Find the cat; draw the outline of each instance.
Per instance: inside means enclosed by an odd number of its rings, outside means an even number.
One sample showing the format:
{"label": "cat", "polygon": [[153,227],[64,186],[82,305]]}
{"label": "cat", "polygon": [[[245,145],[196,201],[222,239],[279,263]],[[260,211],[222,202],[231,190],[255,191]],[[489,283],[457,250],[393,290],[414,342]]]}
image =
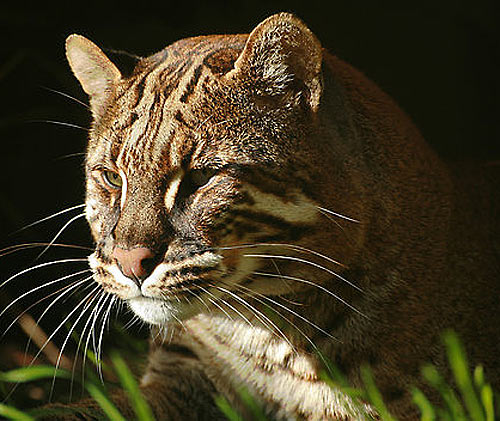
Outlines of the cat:
{"label": "cat", "polygon": [[[167,340],[154,339],[141,387],[158,420],[224,419],[213,398],[220,393],[248,419],[252,419],[237,391],[244,386],[271,419],[340,420],[376,419],[377,413],[367,404],[357,402],[319,377],[325,361],[332,361],[354,386],[361,385],[360,365],[369,364],[390,411],[401,420],[417,420],[419,411],[411,404],[410,385],[421,385],[419,370],[424,362],[446,366],[439,335],[446,328],[454,328],[465,342],[472,364],[483,363],[492,385],[500,386],[500,358],[497,350],[500,325],[497,206],[484,181],[468,182],[462,170],[454,172],[429,147],[409,119],[387,95],[356,70],[325,50],[310,29],[293,14],[281,13],[265,19],[248,35],[203,36],[183,39],[138,62],[131,76],[124,76],[97,46],[79,34],[67,37],[66,50],[71,69],[90,98],[92,121],[86,160],[86,215],[97,247],[88,259],[97,284],[107,293],[124,301],[139,318],[163,333]],[[123,394],[113,398],[128,419],[135,416]],[[478,180],[484,180],[490,169],[478,169]],[[469,182],[475,197],[463,193]]]}

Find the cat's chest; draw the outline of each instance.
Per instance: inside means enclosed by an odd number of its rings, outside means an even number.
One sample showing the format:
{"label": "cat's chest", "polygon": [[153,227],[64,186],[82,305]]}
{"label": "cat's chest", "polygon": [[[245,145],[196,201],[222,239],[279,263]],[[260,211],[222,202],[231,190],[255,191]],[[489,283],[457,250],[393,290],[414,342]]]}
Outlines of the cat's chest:
{"label": "cat's chest", "polygon": [[[183,343],[194,351],[203,364],[205,372],[214,384],[218,391],[229,399],[238,408],[242,389],[249,392],[278,419],[295,419],[295,415],[302,414],[306,419],[325,416],[351,415],[348,408],[338,408],[339,390],[333,389],[319,378],[319,369],[314,357],[294,347],[292,343],[267,329],[251,326],[244,322],[231,320],[218,316],[204,314],[195,317],[185,322],[185,333],[182,338]],[[354,419],[364,419],[363,408]]]}

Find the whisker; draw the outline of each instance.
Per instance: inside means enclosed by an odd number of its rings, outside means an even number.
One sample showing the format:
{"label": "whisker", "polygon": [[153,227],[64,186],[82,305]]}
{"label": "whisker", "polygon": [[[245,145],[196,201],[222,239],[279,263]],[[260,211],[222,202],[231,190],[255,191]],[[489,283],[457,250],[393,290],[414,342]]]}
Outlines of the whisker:
{"label": "whisker", "polygon": [[73,153],[60,156],[56,158],[55,157],[55,161],[57,161],[65,159],[75,157],[84,156],[87,154],[83,152],[76,152],[78,153]]}
{"label": "whisker", "polygon": [[[9,246],[4,248],[0,250],[0,257],[6,256],[16,252],[34,248],[47,246],[51,243],[43,242],[38,242],[34,243],[26,243]],[[91,251],[94,249],[89,247],[84,246],[67,244],[58,243],[54,243],[49,246],[54,247],[69,248],[83,250],[87,251]]]}
{"label": "whisker", "polygon": [[[246,301],[240,297],[236,294],[225,288],[221,287],[215,287],[218,289],[228,294],[240,302],[251,311],[254,312],[255,316],[276,336],[282,339],[291,347],[294,352],[297,352],[294,346],[279,327],[268,317],[263,313],[259,310],[252,306]],[[254,297],[250,294],[246,293],[247,296]],[[270,325],[273,328],[269,329]],[[265,320],[261,319],[264,318]]]}
{"label": "whisker", "polygon": [[325,335],[332,339],[337,340],[336,338],[319,326],[305,317],[301,315],[295,311],[287,307],[275,300],[263,294],[259,293],[241,285],[237,284],[239,288],[244,289],[248,291],[252,294],[256,294],[257,296],[274,304],[297,317],[316,329]]}
{"label": "whisker", "polygon": [[40,258],[52,245],[68,226],[76,220],[80,218],[85,217],[86,216],[85,212],[80,214],[72,218],[67,222],[66,222],[49,243],[42,251],[36,258]]}
{"label": "whisker", "polygon": [[342,219],[355,223],[360,223],[360,221],[356,219],[343,215],[339,213],[335,212],[323,207],[317,206],[316,207],[316,208],[323,212]]}
{"label": "whisker", "polygon": [[[95,322],[97,315],[102,309],[101,302],[106,299],[107,293],[101,289],[98,293],[96,297],[98,297],[93,309],[92,310],[86,325],[92,320],[92,324],[89,324],[89,328],[82,355],[83,355],[82,366],[82,380],[81,378],[82,386],[84,383],[85,369],[87,358],[88,349],[91,337],[93,334],[93,330],[95,326]],[[96,364],[98,363],[96,356]]]}
{"label": "whisker", "polygon": [[323,270],[339,279],[361,292],[365,292],[362,289],[337,273],[323,266],[313,262],[303,259],[295,257],[289,256],[274,255],[254,254],[245,254],[244,257],[266,258],[275,259],[288,260],[306,264],[317,268]]}
{"label": "whisker", "polygon": [[94,320],[92,326],[92,343],[96,359],[97,367],[98,374],[101,381],[104,382],[102,371],[102,363],[100,359],[101,356],[98,344],[99,344],[99,340],[96,336],[98,328],[95,323],[98,323],[101,315],[105,316],[106,311],[105,306],[107,305],[107,301],[112,299],[112,295],[107,293],[105,294],[103,302],[99,311],[95,315]]}
{"label": "whisker", "polygon": [[79,125],[72,123],[63,122],[52,120],[30,120],[29,123],[46,123],[63,126],[66,127],[79,129],[84,131],[88,133],[89,129]]}
{"label": "whisker", "polygon": [[81,274],[90,271],[90,269],[86,269],[81,271],[68,275],[62,277],[43,284],[28,291],[24,293],[15,299],[0,312],[0,318],[16,303],[28,295],[33,293],[41,289],[62,281]]}
{"label": "whisker", "polygon": [[[31,367],[38,357],[42,352],[45,354],[49,361],[54,362],[52,358],[53,355],[57,354],[57,348],[51,341],[53,334],[48,339],[46,333],[37,326],[43,316],[43,314],[36,323],[29,315],[25,314],[29,310],[25,310],[7,329],[3,334],[2,337],[6,334],[8,329],[19,319],[19,323],[23,331],[27,334],[30,326],[32,331],[29,334],[29,339],[25,349],[25,360],[27,356],[29,345],[32,339],[39,348],[38,353],[32,359],[28,366]],[[33,305],[28,308],[30,308],[53,295],[58,293],[66,289],[62,294],[53,301],[49,307],[55,304],[60,298],[73,289],[78,287],[83,281],[76,281],[69,285],[66,286],[42,299]],[[5,402],[15,391],[20,384],[18,381],[8,393],[4,399]],[[38,327],[38,338],[33,336],[33,331]],[[29,328],[24,321],[24,317],[29,319]],[[48,309],[43,313],[45,314]]]}
{"label": "whisker", "polygon": [[12,234],[12,235],[25,230],[29,228],[37,225],[43,222],[47,221],[56,217],[60,215],[64,214],[73,210],[81,208],[87,206],[84,204],[80,204],[65,209],[61,211],[55,213],[49,216],[43,218],[27,225],[19,229]]}
{"label": "whisker", "polygon": [[[108,323],[111,311],[114,304],[116,300],[116,296],[110,295],[111,299],[107,309],[104,314],[104,316],[102,322],[102,326],[99,337],[98,346],[98,361],[102,361],[102,345],[104,334],[104,332],[106,328],[106,324]],[[102,363],[100,366],[101,375],[102,377]]]}
{"label": "whisker", "polygon": [[[253,327],[253,325],[248,318],[244,315],[237,309],[221,297],[220,296],[219,300],[228,307],[232,310],[239,316],[251,327]],[[217,286],[212,284],[209,284],[209,286],[220,290],[220,287]]]}
{"label": "whisker", "polygon": [[[55,369],[57,370],[59,368],[64,350],[73,332],[81,319],[82,318],[92,302],[92,299],[90,299],[90,303],[88,299],[87,302],[84,306],[80,314],[77,318],[73,323],[72,327],[69,329],[64,341],[61,346],[57,360],[55,364]],[[55,385],[56,376],[56,372],[54,372],[50,391],[49,396],[49,403],[51,400]],[[94,287],[94,291],[98,290]],[[74,363],[72,365],[74,368]]]}
{"label": "whisker", "polygon": [[75,312],[79,310],[83,302],[94,293],[95,290],[92,290],[70,313],[66,316],[58,326],[52,333],[45,342],[37,353],[33,358],[29,365],[30,366],[34,365],[33,364],[47,345],[52,339],[56,334],[64,325]]}
{"label": "whisker", "polygon": [[24,274],[34,270],[53,265],[58,264],[74,262],[87,262],[87,258],[80,258],[74,259],[64,259],[53,261],[42,263],[29,268],[23,270],[12,276],[3,282],[0,286],[0,288],[4,287],[7,283],[15,279]]}
{"label": "whisker", "polygon": [[187,292],[191,294],[195,298],[202,303],[202,306],[203,304],[209,313],[212,311],[212,310],[201,297],[193,292],[188,288],[187,287]]}
{"label": "whisker", "polygon": [[48,87],[42,86],[42,88],[56,94],[60,95],[69,99],[83,106],[87,109],[90,109],[90,107],[82,101],[68,94],[58,90],[53,89]]}
{"label": "whisker", "polygon": [[352,305],[347,302],[339,296],[321,285],[311,281],[305,279],[279,274],[275,274],[263,272],[254,272],[254,275],[272,277],[285,279],[295,281],[309,285],[313,286],[323,291],[348,307],[362,316],[368,318],[366,315]]}
{"label": "whisker", "polygon": [[[218,298],[213,294],[209,291],[201,286],[199,286],[200,289],[208,295],[209,295],[208,300],[216,307],[227,316],[230,320],[234,320],[230,314],[222,307],[217,303]],[[215,299],[213,299],[209,297],[213,297]]]}
{"label": "whisker", "polygon": [[[266,296],[241,285],[237,284],[236,286],[241,289],[249,291],[248,293],[257,301],[268,308],[274,313],[276,313],[301,335],[311,346],[316,353],[318,354],[324,365],[327,368],[331,375],[333,375],[330,370],[330,366],[327,361],[323,354],[309,336],[293,322],[278,311],[262,300],[257,297],[261,297],[263,299],[267,300],[276,305],[278,305],[288,311],[293,312],[285,306],[280,304]],[[329,334],[323,330],[322,333],[324,333],[334,340],[339,341],[338,339]],[[311,323],[311,322],[304,318],[306,322]],[[319,328],[313,325],[314,327]],[[254,294],[258,296],[254,296]]]}
{"label": "whisker", "polygon": [[[73,395],[73,387],[76,370],[77,365],[78,361],[78,354],[80,350],[87,327],[90,322],[92,314],[95,308],[95,307],[90,310],[90,314],[88,314],[81,333],[79,336],[76,350],[74,355],[73,364],[71,371],[71,376],[69,398],[70,403]],[[88,300],[88,305],[82,312],[83,315],[87,310],[91,308],[93,303],[101,296],[102,291],[97,291],[95,295]],[[82,367],[84,367],[85,360],[86,356],[83,353],[83,348],[82,351]],[[84,385],[83,378],[82,379],[82,386]]]}
{"label": "whisker", "polygon": [[[54,305],[67,294],[69,295],[64,299],[66,300],[76,293],[79,289],[80,286],[92,278],[91,276],[79,281],[75,281],[71,284],[62,288],[46,297],[47,298],[58,293],[60,295],[54,299],[41,314],[36,322],[36,325],[39,325],[41,321]],[[25,350],[25,355],[27,355],[29,347],[31,343],[32,339],[32,335],[30,335],[26,345]],[[84,291],[93,285],[91,283],[82,289]],[[36,345],[40,347],[41,344],[36,343]],[[72,292],[69,294],[67,293]]]}
{"label": "whisker", "polygon": [[331,263],[345,268],[346,266],[338,261],[319,252],[302,246],[292,244],[282,243],[254,243],[252,244],[246,244],[231,246],[215,247],[212,249],[221,250],[231,250],[249,248],[268,247],[266,246],[275,247],[282,247],[290,249],[295,251],[306,252],[308,253],[324,259]]}
{"label": "whisker", "polygon": [[[64,286],[53,292],[38,300],[23,311],[18,315],[16,317],[8,326],[4,331],[0,337],[0,342],[4,337],[14,325],[18,322],[21,327],[25,333],[29,336],[31,335],[24,329],[23,318],[28,317],[32,318],[27,313],[34,307],[53,296],[60,293],[65,290],[75,285],[78,281],[74,281],[68,285]],[[35,325],[39,324],[35,321]]]}

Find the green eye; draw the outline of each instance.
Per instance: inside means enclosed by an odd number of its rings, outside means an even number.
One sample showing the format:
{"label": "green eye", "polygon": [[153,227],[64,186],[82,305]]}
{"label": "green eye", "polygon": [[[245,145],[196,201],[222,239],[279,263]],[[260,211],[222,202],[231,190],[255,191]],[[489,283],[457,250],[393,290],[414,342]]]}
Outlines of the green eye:
{"label": "green eye", "polygon": [[108,170],[104,170],[102,173],[102,177],[107,186],[113,189],[121,189],[123,183],[121,178],[119,174],[116,172]]}

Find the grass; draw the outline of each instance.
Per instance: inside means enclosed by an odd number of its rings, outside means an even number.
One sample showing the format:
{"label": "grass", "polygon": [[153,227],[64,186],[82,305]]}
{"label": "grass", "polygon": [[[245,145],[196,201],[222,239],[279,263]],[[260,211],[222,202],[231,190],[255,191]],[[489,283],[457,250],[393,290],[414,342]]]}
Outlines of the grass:
{"label": "grass", "polygon": [[[443,343],[447,354],[449,366],[454,378],[454,386],[447,383],[441,373],[432,365],[422,366],[421,374],[428,386],[438,392],[442,402],[438,405],[433,405],[423,391],[415,387],[411,391],[413,402],[419,410],[421,421],[457,421],[462,420],[485,421],[493,421],[500,416],[499,397],[487,382],[483,368],[479,366],[472,370],[469,366],[464,348],[456,334],[448,330],[443,335]],[[135,378],[124,359],[116,350],[110,353],[110,363],[105,370],[111,370],[118,380],[118,384],[127,394],[138,421],[153,421],[154,417],[150,407],[142,396]],[[397,421],[387,408],[369,367],[364,365],[361,369],[361,377],[365,387],[357,389],[348,386],[344,378],[336,371],[335,379],[323,373],[323,379],[330,384],[340,387],[351,396],[368,402],[379,412],[381,421]],[[41,381],[51,385],[54,376],[61,381],[73,381],[71,373],[65,370],[55,370],[50,366],[31,366],[0,373],[0,389],[5,394],[7,389],[4,385]],[[90,374],[83,385],[87,392],[97,403],[107,418],[114,421],[122,421],[126,420],[109,397],[109,391],[95,374]],[[0,405],[0,416],[6,419],[21,421],[35,420],[40,414],[46,414],[43,409],[21,410],[9,404],[8,400]],[[247,391],[241,389],[240,396],[255,421],[263,421],[267,419],[262,410]],[[222,395],[214,399],[219,408],[230,421],[238,421],[243,419]]]}

